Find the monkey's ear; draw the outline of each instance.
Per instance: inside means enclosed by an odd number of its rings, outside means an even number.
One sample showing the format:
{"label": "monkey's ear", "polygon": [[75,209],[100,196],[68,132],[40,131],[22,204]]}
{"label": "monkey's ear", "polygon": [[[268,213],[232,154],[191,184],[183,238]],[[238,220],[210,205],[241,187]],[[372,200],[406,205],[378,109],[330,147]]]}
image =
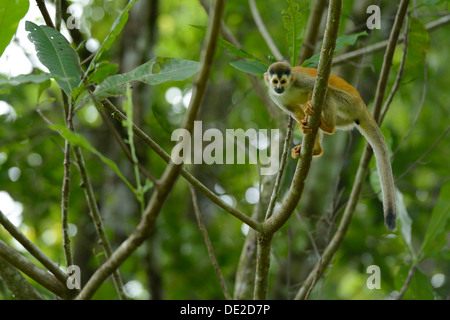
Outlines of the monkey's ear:
{"label": "monkey's ear", "polygon": [[265,74],[264,72],[264,78],[267,84],[268,82],[269,84],[269,79],[267,71]]}

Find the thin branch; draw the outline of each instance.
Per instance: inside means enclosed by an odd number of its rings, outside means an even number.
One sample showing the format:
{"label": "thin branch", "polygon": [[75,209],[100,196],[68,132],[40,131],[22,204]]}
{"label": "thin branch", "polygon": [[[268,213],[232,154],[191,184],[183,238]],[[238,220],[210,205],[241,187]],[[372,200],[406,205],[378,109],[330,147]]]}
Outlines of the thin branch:
{"label": "thin branch", "polygon": [[52,20],[46,7],[45,0],[36,0],[36,2],[43,17],[46,23],[46,25],[52,28],[56,28],[55,27]]}
{"label": "thin branch", "polygon": [[400,86],[400,84],[403,74],[407,56],[408,49],[409,31],[409,20],[407,16],[406,19],[405,26],[406,24],[405,31],[403,37],[404,38],[403,45],[403,53],[398,72],[395,81],[387,98],[382,108],[380,122],[382,122],[387,111],[397,91]]}
{"label": "thin branch", "polygon": [[[360,57],[366,55],[372,54],[376,52],[384,50],[387,46],[390,40],[385,40],[371,45],[366,46],[363,48],[356,50],[340,55],[335,58],[333,62],[333,66],[345,63],[352,59]],[[427,24],[426,25],[426,30],[431,31],[450,23],[450,14],[443,17]],[[403,35],[399,37],[398,44],[404,41]]]}
{"label": "thin branch", "polygon": [[[266,109],[273,119],[277,122],[280,128],[283,123],[284,117],[282,112],[273,102],[268,95],[265,86],[263,85],[258,77],[252,74],[246,73],[246,75],[251,84],[251,85],[259,99],[260,99]],[[221,35],[226,41],[239,48],[243,46],[241,44],[228,28],[222,20],[221,25]],[[210,0],[199,0],[201,4],[204,8],[207,13],[210,12]]]}
{"label": "thin branch", "polygon": [[[153,229],[158,216],[180,173],[181,167],[170,162],[160,179],[160,187],[154,191],[141,220],[138,226],[130,235],[104,263],[96,271],[88,281],[77,297],[80,300],[92,298],[91,297],[107,277],[123,263],[142,243],[148,236]],[[218,0],[213,11],[214,13],[210,19],[205,42],[202,50],[200,66],[200,70],[196,78],[192,97],[183,124],[184,128],[191,132],[207,86],[214,56],[222,17],[224,10],[225,0]]]}
{"label": "thin branch", "polygon": [[271,242],[273,235],[287,220],[295,209],[303,192],[305,181],[310,169],[312,159],[314,142],[317,134],[329,78],[331,71],[331,63],[338,33],[342,4],[342,0],[331,0],[329,4],[327,22],[317,75],[312,98],[312,104],[315,114],[309,118],[308,124],[312,129],[312,133],[303,136],[303,140],[300,160],[298,161],[297,165],[288,194],[277,211],[268,219],[263,224],[261,230],[258,235],[257,262],[254,295],[255,299],[262,300],[267,298],[270,261]]}
{"label": "thin branch", "polygon": [[274,42],[263,21],[261,17],[255,2],[255,0],[249,0],[249,4],[252,15],[256,25],[261,35],[265,41],[271,52],[277,61],[283,61],[284,57],[279,50]]}
{"label": "thin branch", "polygon": [[291,145],[293,134],[293,129],[294,123],[293,119],[289,115],[288,126],[287,131],[284,143],[279,169],[276,178],[272,193],[269,204],[267,208],[265,216],[265,221],[272,215],[274,207],[275,207],[276,201],[279,195],[283,175],[286,165],[289,152],[289,146]]}
{"label": "thin branch", "polygon": [[[216,195],[196,178],[184,167],[181,167],[180,175],[193,185],[208,198],[217,205],[257,231],[260,227],[258,222],[232,206],[221,199]],[[134,133],[148,146],[166,162],[169,163],[171,159],[170,155],[153,140],[141,129],[134,124],[133,129]],[[105,109],[118,121],[125,121],[126,117],[118,108],[107,99],[102,101],[102,102]]]}
{"label": "thin branch", "polygon": [[[294,299],[305,299],[308,293],[318,277],[320,278],[342,243],[349,226],[359,198],[368,170],[368,168],[373,152],[369,144],[366,143],[358,168],[347,206],[335,234],[323,253],[322,258],[313,268]],[[406,17],[409,0],[402,0],[396,15],[396,17],[384,58],[383,65],[376,92],[373,114],[376,120],[380,113],[392,61],[394,51],[405,16]]]}
{"label": "thin branch", "polygon": [[42,296],[38,293],[36,289],[28,282],[18,269],[2,258],[0,258],[0,279],[5,285],[8,289],[13,295],[15,300],[43,300]]}
{"label": "thin branch", "polygon": [[416,124],[418,120],[424,105],[426,95],[427,91],[427,63],[426,58],[425,56],[424,65],[424,74],[423,87],[421,100],[419,104],[419,106],[414,119],[409,128],[408,131],[402,139],[395,150],[393,152],[391,157],[394,157],[395,155],[400,149],[403,144],[408,138]]}
{"label": "thin branch", "polygon": [[21,232],[0,210],[0,223],[11,236],[15,239],[34,257],[45,267],[64,285],[69,277],[42,251]]}
{"label": "thin branch", "polygon": [[62,240],[65,258],[67,267],[73,265],[73,259],[71,250],[69,230],[68,221],[69,201],[70,185],[70,167],[71,161],[70,154],[71,146],[68,140],[65,140],[65,145],[63,167],[64,167],[63,180],[61,202],[61,206]]}
{"label": "thin branch", "polygon": [[189,188],[191,195],[193,205],[195,214],[200,231],[204,239],[207,248],[208,254],[217,276],[218,277],[221,288],[224,295],[227,300],[231,300],[232,299],[226,287],[225,281],[221,272],[216,258],[214,252],[208,233],[205,226],[203,222],[202,215],[199,208],[198,203],[197,197],[194,189],[192,185],[189,185]]}
{"label": "thin branch", "polygon": [[31,262],[26,258],[15,250],[10,247],[4,242],[0,240],[0,257],[11,264],[34,280],[40,284],[45,288],[58,296],[63,298],[67,298],[71,294],[64,284],[61,283],[55,276],[44,270],[40,268]]}
{"label": "thin branch", "polygon": [[[99,209],[96,201],[95,196],[92,185],[89,178],[81,149],[78,145],[73,147],[75,158],[82,182],[82,184],[89,209],[90,214],[93,221],[101,245],[105,253],[107,259],[111,257],[112,253],[112,249],[105,231]],[[114,270],[113,275],[113,282],[120,299],[126,299],[123,289],[123,283],[120,274],[118,270]]]}
{"label": "thin branch", "polygon": [[[110,118],[105,115],[103,110],[101,109],[103,108],[96,107],[99,112],[104,122],[107,126],[109,130],[113,133],[113,135],[116,140],[117,141],[129,160],[133,163],[133,159],[129,148],[125,143],[117,130],[112,123]],[[152,181],[156,188],[158,185],[158,180],[149,173],[140,162],[137,162],[137,165],[140,172],[147,178],[151,181]]]}
{"label": "thin branch", "polygon": [[397,180],[401,179],[411,171],[418,165],[420,164],[423,159],[424,158],[435,148],[442,138],[444,138],[449,131],[450,130],[450,126],[447,127],[447,128],[436,140],[427,151],[423,154],[410,166],[402,173],[396,177],[396,181]]}
{"label": "thin branch", "polygon": [[322,16],[324,11],[326,7],[326,0],[315,0],[307,25],[298,61],[300,66],[303,62],[303,61],[311,57],[314,53],[315,49],[315,45],[317,41],[321,24]]}
{"label": "thin branch", "polygon": [[58,31],[60,31],[61,23],[62,19],[61,4],[61,0],[56,0],[55,3],[55,29]]}
{"label": "thin branch", "polygon": [[401,300],[406,292],[406,291],[408,288],[413,276],[415,272],[416,266],[414,265],[412,265],[408,273],[407,279],[406,280],[400,292],[394,299],[395,300]]}

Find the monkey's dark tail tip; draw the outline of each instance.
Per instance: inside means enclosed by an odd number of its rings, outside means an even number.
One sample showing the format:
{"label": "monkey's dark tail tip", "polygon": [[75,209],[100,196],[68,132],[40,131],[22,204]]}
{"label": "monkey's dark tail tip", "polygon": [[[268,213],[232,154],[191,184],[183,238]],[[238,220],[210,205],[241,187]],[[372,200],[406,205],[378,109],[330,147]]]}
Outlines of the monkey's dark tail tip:
{"label": "monkey's dark tail tip", "polygon": [[394,212],[388,212],[386,216],[385,214],[385,224],[388,229],[394,231],[396,227],[396,216]]}

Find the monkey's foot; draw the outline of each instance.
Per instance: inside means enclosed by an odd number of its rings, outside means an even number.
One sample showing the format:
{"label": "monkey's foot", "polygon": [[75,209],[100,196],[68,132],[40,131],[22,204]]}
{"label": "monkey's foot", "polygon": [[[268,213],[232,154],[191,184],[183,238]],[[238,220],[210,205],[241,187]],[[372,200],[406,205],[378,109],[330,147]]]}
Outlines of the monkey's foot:
{"label": "monkey's foot", "polygon": [[304,110],[305,114],[309,115],[313,115],[315,112],[312,108],[311,101],[308,101],[304,106]]}
{"label": "monkey's foot", "polygon": [[[302,145],[298,145],[291,149],[291,157],[295,159],[299,159],[300,157],[301,149]],[[315,147],[313,153],[313,157],[320,157],[323,153],[323,149],[319,146],[317,147]]]}
{"label": "monkey's foot", "polygon": [[300,158],[301,146],[302,145],[298,145],[293,148],[292,147],[291,153],[291,157],[295,159],[299,159]]}

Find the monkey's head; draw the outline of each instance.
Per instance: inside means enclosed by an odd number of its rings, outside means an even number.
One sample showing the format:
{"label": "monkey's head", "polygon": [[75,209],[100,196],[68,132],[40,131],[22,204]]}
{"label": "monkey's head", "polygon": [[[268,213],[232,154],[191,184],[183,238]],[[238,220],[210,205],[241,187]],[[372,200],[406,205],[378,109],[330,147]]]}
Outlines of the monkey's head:
{"label": "monkey's head", "polygon": [[291,66],[287,63],[283,62],[276,62],[271,65],[268,70],[264,75],[265,81],[270,90],[273,90],[277,94],[281,94],[285,92],[290,86],[292,82],[292,70]]}

